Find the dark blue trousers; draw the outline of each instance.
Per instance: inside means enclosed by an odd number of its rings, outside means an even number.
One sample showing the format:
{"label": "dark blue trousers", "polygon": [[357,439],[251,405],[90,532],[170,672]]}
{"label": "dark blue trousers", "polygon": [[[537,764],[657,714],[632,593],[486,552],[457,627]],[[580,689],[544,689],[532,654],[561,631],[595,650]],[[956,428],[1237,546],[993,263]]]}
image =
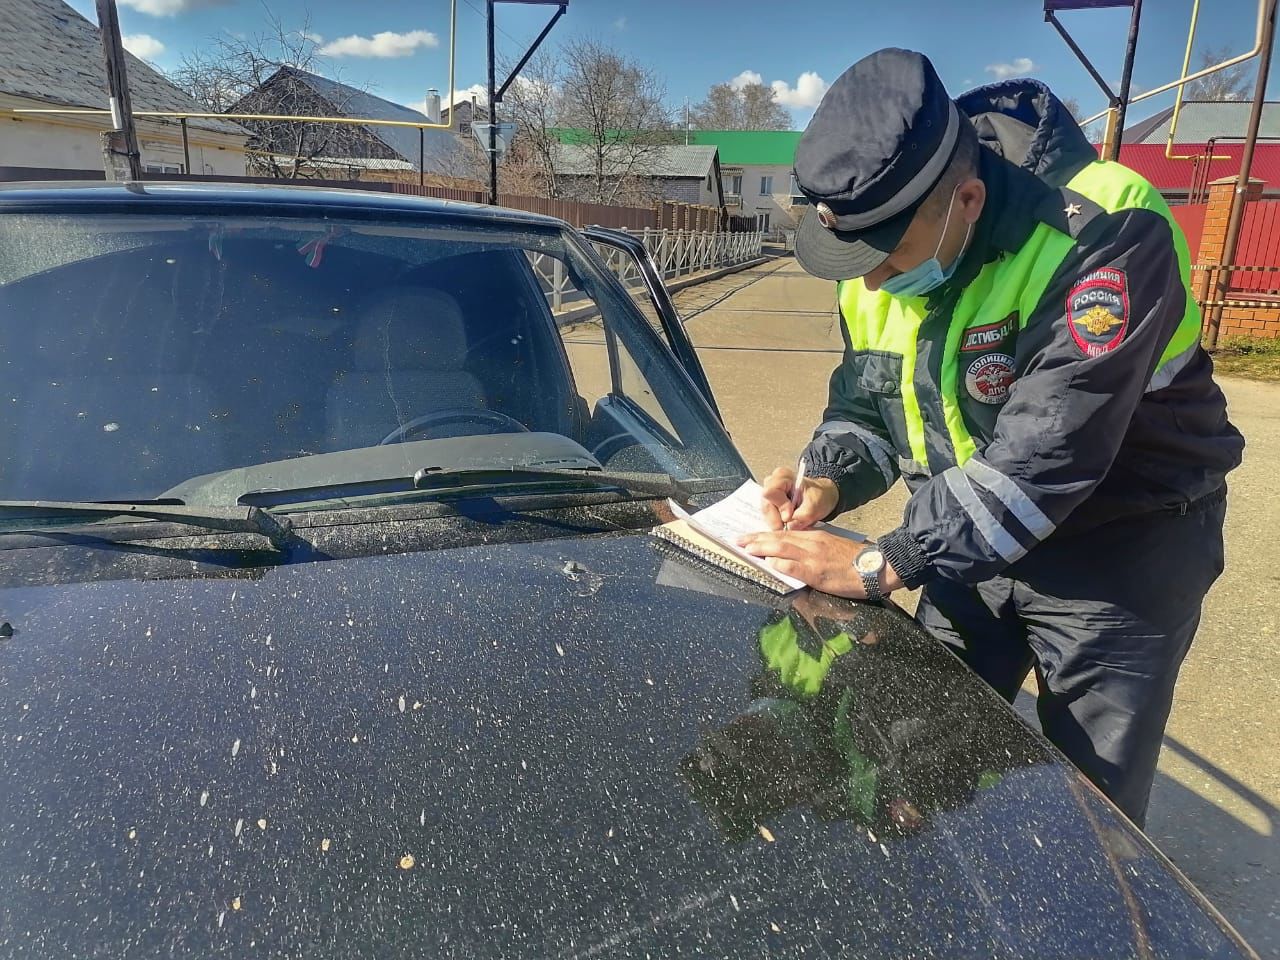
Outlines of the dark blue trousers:
{"label": "dark blue trousers", "polygon": [[1223,568],[1224,489],[1176,511],[1124,518],[1079,535],[1055,534],[997,578],[975,587],[939,581],[926,586],[916,618],[929,632],[948,645],[1010,703],[1030,670],[1035,669],[1038,685],[1037,711],[1044,734],[1139,826],[1143,825],[1178,672],[1199,624],[1203,599]]}

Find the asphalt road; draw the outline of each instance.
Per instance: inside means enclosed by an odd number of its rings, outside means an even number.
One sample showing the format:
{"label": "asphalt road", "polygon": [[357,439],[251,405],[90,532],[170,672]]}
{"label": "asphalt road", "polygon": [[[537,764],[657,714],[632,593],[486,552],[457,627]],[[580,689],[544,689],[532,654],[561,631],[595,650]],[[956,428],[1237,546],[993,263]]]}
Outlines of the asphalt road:
{"label": "asphalt road", "polygon": [[[1280,482],[1280,386],[1224,379],[1232,418],[1248,440],[1245,464],[1232,475],[1227,532],[1227,571],[1208,597],[1202,626],[1182,671],[1151,803],[1147,833],[1264,957],[1280,957],[1280,720],[1280,538]],[[680,292],[676,301],[705,366],[730,432],[758,478],[781,464],[792,464],[822,414],[829,374],[838,361],[841,347],[833,284],[808,277],[791,258],[786,258]],[[873,535],[888,531],[899,522],[906,493],[900,485],[883,498],[847,516],[843,523]],[[1033,700],[1025,693],[1016,706],[1034,724]],[[894,598],[913,610],[914,597]]]}

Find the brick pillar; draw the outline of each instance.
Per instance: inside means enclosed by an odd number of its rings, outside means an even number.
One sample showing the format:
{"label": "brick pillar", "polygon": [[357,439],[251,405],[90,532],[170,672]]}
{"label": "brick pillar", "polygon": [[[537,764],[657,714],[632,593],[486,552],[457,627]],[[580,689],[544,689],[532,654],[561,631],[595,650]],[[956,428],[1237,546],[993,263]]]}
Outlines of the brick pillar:
{"label": "brick pillar", "polygon": [[[1193,261],[1200,264],[1220,264],[1225,244],[1229,216],[1238,177],[1230,176],[1209,183],[1207,208],[1199,250]],[[1194,278],[1196,298],[1202,302],[1208,298],[1213,271],[1198,271]],[[1246,201],[1259,200],[1262,195],[1263,181],[1251,178],[1245,195]]]}

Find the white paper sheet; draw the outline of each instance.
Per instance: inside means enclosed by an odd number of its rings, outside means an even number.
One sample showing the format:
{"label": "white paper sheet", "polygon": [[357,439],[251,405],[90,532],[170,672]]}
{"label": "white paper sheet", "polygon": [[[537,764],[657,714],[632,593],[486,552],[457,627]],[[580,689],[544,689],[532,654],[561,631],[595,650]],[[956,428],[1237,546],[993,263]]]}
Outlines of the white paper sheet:
{"label": "white paper sheet", "polygon": [[[669,505],[675,514],[715,540],[745,562],[759,569],[765,570],[795,590],[805,586],[804,582],[777,571],[768,560],[752,556],[737,546],[736,541],[741,536],[770,531],[759,508],[764,492],[758,483],[750,479],[724,499],[691,515],[670,500]],[[866,538],[857,533],[821,523],[814,528],[860,542],[865,542]]]}

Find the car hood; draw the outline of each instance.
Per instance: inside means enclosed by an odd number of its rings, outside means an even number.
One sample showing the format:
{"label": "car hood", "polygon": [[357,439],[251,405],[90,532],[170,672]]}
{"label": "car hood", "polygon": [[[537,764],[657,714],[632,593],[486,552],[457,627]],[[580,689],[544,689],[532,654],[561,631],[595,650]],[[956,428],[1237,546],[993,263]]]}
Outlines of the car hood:
{"label": "car hood", "polygon": [[802,593],[784,599],[711,573],[639,535],[622,532],[226,571],[190,564],[180,577],[16,586],[0,590],[0,614],[14,629],[0,644],[0,878],[0,954],[15,956],[595,957],[600,956],[1235,956],[1244,948],[1144,838],[1000,702],[899,612]]}

